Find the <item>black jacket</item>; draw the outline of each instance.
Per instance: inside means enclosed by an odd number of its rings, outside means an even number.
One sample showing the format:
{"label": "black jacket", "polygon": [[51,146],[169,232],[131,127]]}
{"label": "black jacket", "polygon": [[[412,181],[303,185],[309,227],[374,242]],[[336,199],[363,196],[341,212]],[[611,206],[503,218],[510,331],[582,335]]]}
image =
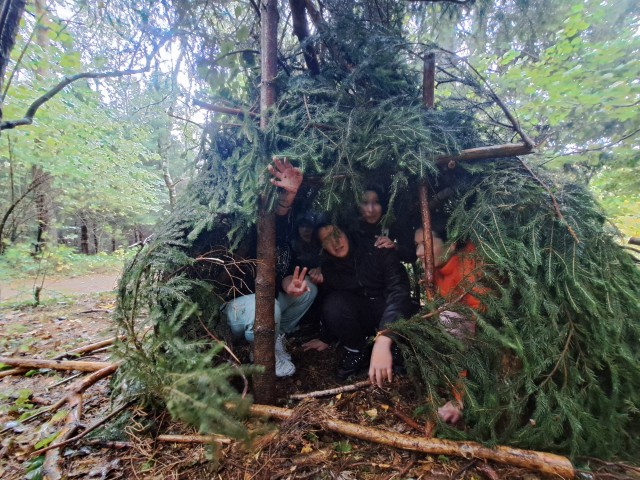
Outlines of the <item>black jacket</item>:
{"label": "black jacket", "polygon": [[408,277],[404,268],[398,258],[396,251],[392,249],[370,249],[360,244],[349,236],[349,254],[343,259],[336,258],[324,253],[322,259],[322,272],[325,286],[330,290],[347,291],[359,296],[370,298],[384,298],[386,306],[378,328],[382,329],[402,316],[408,316],[411,308],[409,290],[410,292]]}

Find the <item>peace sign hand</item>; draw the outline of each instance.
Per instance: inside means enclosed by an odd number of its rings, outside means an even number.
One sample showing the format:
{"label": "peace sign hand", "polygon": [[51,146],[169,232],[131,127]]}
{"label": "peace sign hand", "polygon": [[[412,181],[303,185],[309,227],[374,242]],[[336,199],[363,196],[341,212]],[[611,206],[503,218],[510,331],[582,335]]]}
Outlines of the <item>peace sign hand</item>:
{"label": "peace sign hand", "polygon": [[296,297],[298,297],[311,290],[310,289],[305,279],[307,273],[307,269],[306,267],[301,270],[299,266],[296,266],[293,275],[288,276],[283,279],[282,284],[283,290],[289,295]]}

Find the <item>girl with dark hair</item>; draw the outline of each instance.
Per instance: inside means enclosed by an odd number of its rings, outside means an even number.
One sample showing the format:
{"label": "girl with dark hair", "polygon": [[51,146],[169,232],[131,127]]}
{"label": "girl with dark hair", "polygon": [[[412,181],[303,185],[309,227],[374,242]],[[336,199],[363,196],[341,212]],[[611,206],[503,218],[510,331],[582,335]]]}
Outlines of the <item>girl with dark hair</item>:
{"label": "girl with dark hair", "polygon": [[410,244],[402,239],[395,230],[391,230],[383,226],[381,221],[386,209],[386,199],[381,188],[375,185],[368,185],[364,190],[362,198],[358,206],[360,217],[358,227],[358,233],[363,242],[364,246],[371,248],[395,249],[401,261],[409,263],[413,263],[416,259],[414,251]]}
{"label": "girl with dark hair", "polygon": [[[392,338],[385,333],[386,326],[402,317],[408,318],[412,314],[407,273],[399,260],[395,249],[385,248],[367,249],[335,225],[324,223],[316,228],[315,234],[323,249],[322,265],[323,283],[327,290],[323,305],[323,323],[328,333],[338,338],[345,351],[336,376],[341,381],[369,366],[369,377],[372,383],[382,386],[384,380],[392,380],[393,367]],[[324,350],[329,345],[321,339],[315,339],[303,344],[305,350]],[[369,338],[375,335],[373,350],[368,349]]]}

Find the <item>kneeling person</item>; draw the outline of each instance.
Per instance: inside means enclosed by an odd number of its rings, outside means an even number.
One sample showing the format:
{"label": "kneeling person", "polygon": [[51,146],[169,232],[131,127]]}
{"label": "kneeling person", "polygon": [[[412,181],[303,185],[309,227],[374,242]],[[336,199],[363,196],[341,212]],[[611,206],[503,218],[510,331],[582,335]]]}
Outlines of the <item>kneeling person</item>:
{"label": "kneeling person", "polygon": [[[383,334],[376,335],[372,352],[369,357],[368,338],[383,330],[401,317],[407,317],[411,314],[410,289],[407,275],[394,249],[369,249],[350,238],[335,225],[325,224],[316,228],[317,237],[323,248],[322,268],[323,282],[328,292],[323,304],[323,322],[328,332],[339,339],[346,351],[337,373],[337,379],[343,380],[369,365],[369,379],[380,387],[385,379],[392,380],[393,365],[392,350],[393,339]],[[304,344],[305,349],[323,350],[327,344],[317,339]]]}

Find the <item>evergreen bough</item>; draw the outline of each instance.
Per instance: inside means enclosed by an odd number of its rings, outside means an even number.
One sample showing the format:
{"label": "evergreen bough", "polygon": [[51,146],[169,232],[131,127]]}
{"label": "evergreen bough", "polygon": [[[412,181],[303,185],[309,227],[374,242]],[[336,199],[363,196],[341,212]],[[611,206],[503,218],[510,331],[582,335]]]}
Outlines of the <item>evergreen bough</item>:
{"label": "evergreen bough", "polygon": [[[396,323],[410,375],[417,379],[425,409],[431,416],[451,386],[460,384],[459,372],[466,370],[465,430],[446,428],[446,436],[582,455],[633,458],[638,448],[640,392],[639,324],[640,273],[630,257],[615,243],[615,233],[587,191],[515,159],[460,165],[452,171],[439,172],[433,159],[462,149],[503,142],[502,133],[484,127],[482,111],[470,107],[470,97],[482,102],[483,111],[489,102],[477,98],[478,84],[469,77],[460,79],[468,92],[455,91],[430,112],[420,106],[420,75],[405,52],[405,41],[395,32],[340,14],[336,23],[349,23],[350,37],[344,41],[330,29],[319,35],[340,59],[326,65],[321,76],[278,77],[279,98],[267,131],[260,131],[248,116],[240,128],[211,124],[206,128],[201,173],[180,199],[176,208],[129,266],[121,279],[116,320],[130,337],[120,348],[125,362],[119,377],[125,391],[169,407],[172,413],[203,430],[249,438],[240,420],[251,399],[240,397],[237,380],[240,369],[229,366],[218,339],[222,339],[219,311],[226,291],[239,287],[224,273],[236,267],[238,259],[251,257],[258,193],[274,194],[264,175],[272,155],[286,156],[303,168],[307,179],[320,179],[298,198],[307,207],[332,211],[338,220],[345,219],[366,183],[378,182],[389,188],[389,222],[394,216],[404,229],[412,229],[419,218],[415,192],[420,181],[429,183],[431,193],[450,189],[452,193],[438,211],[447,215],[450,239],[473,242],[486,273],[482,281],[488,288],[482,312],[460,311],[477,319],[476,337],[464,344],[449,336],[436,320],[417,317]],[[428,303],[421,315],[442,306],[442,299]],[[239,409],[227,410],[227,401],[241,405]],[[145,325],[153,327],[151,333],[142,333]]]}

